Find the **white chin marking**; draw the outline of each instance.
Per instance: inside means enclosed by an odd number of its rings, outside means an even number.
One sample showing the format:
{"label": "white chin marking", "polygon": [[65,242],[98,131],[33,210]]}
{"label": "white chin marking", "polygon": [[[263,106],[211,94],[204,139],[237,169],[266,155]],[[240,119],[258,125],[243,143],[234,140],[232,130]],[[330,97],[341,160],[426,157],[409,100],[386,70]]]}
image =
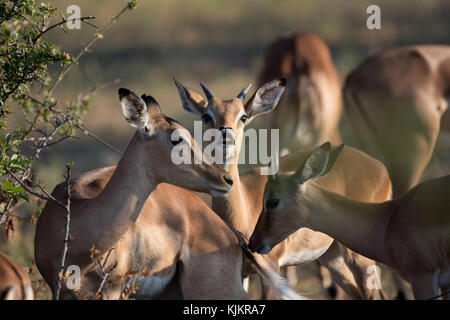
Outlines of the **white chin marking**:
{"label": "white chin marking", "polygon": [[229,193],[230,192],[222,191],[214,190],[210,190],[210,195],[213,197],[226,197]]}

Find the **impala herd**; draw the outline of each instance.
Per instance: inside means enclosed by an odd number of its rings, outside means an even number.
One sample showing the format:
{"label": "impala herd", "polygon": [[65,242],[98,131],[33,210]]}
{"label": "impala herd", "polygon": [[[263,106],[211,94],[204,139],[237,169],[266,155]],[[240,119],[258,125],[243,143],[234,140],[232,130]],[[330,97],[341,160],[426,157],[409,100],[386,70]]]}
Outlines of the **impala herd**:
{"label": "impala herd", "polygon": [[[64,237],[65,210],[54,202],[48,201],[37,223],[35,238],[35,261],[40,273],[51,289],[61,280],[61,298],[83,298],[121,299],[124,288],[135,286],[132,297],[139,299],[250,299],[245,278],[262,279],[262,299],[308,299],[292,289],[280,274],[283,268],[315,261],[328,270],[333,280],[351,299],[386,299],[382,287],[376,286],[369,279],[379,263],[387,265],[411,285],[415,299],[450,298],[450,175],[419,182],[435,148],[441,121],[450,101],[450,46],[409,46],[383,52],[369,58],[347,77],[343,91],[328,46],[313,34],[296,34],[276,41],[268,48],[258,87],[250,96],[250,84],[230,100],[220,99],[201,83],[205,97],[175,80],[175,84],[183,109],[198,116],[207,128],[218,129],[222,137],[224,164],[209,161],[175,164],[171,157],[174,148],[187,147],[193,159],[202,159],[202,148],[178,122],[164,115],[155,99],[147,94],[140,96],[127,89],[119,89],[118,94],[124,117],[137,130],[117,165],[89,171],[70,181],[70,200],[71,206],[70,241],[64,266],[75,265],[80,268],[80,287],[75,290],[67,286],[59,271]],[[280,130],[279,174],[266,176],[259,167],[246,172],[239,171],[238,159],[243,143],[245,128],[255,117],[266,114],[267,128]],[[34,299],[31,283],[22,266],[0,253],[0,299]],[[343,144],[338,128],[343,111],[348,116],[360,150]],[[67,202],[67,186],[65,182],[56,186],[52,195],[63,203]],[[195,192],[209,193],[213,202],[209,207]],[[104,268],[110,270],[107,279],[98,259],[105,260]],[[183,134],[174,141],[172,133],[181,129]]]}

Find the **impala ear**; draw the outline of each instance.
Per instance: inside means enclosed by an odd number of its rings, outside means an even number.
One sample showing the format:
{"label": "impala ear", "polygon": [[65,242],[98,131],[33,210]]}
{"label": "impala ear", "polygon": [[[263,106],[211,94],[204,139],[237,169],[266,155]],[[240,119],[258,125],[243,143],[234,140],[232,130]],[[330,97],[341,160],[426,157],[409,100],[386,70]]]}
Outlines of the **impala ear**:
{"label": "impala ear", "polygon": [[183,108],[187,111],[193,113],[201,117],[204,113],[207,106],[207,102],[205,101],[201,95],[192,90],[185,87],[175,79],[174,80]]}
{"label": "impala ear", "polygon": [[144,100],[136,95],[135,93],[129,90],[121,87],[118,91],[119,97],[121,104],[123,113],[125,118],[131,126],[141,129],[148,127],[150,125],[149,120],[149,115],[147,111],[147,106]]}
{"label": "impala ear", "polygon": [[331,151],[331,146],[330,142],[326,142],[314,150],[308,157],[299,169],[295,173],[296,180],[298,184],[302,184],[309,180],[317,179],[324,176],[330,172],[343,148],[345,144],[342,144],[338,147],[335,150]]}
{"label": "impala ear", "polygon": [[150,114],[150,116],[161,113],[161,109],[159,104],[154,97],[149,95],[143,94],[141,97],[145,103],[149,114]]}
{"label": "impala ear", "polygon": [[333,150],[331,152],[329,156],[329,157],[326,169],[324,170],[320,176],[321,177],[325,176],[326,175],[331,171],[335,164],[344,147],[344,143],[343,143],[337,147]]}
{"label": "impala ear", "polygon": [[245,105],[245,110],[249,119],[250,119],[260,114],[267,113],[271,111],[275,108],[279,101],[285,89],[286,85],[286,78],[281,78],[267,83],[260,87],[256,92]]}

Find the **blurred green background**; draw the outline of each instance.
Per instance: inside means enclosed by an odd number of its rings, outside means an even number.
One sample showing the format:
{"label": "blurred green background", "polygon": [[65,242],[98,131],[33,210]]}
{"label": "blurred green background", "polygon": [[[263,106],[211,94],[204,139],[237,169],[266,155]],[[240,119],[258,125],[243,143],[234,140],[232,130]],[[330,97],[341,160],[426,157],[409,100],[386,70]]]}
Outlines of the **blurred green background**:
{"label": "blurred green background", "polygon": [[[429,43],[450,44],[450,0],[369,1],[365,0],[285,0],[281,1],[259,0],[192,0],[178,1],[172,0],[156,1],[140,0],[137,8],[125,14],[83,58],[56,90],[56,96],[63,101],[76,99],[79,92],[88,91],[97,84],[101,85],[120,78],[120,84],[113,84],[99,91],[86,118],[86,126],[99,136],[120,150],[124,149],[132,135],[133,130],[123,119],[116,92],[118,86],[128,87],[138,93],[152,94],[161,104],[163,112],[190,128],[195,117],[183,111],[171,77],[175,77],[185,85],[200,92],[198,81],[205,83],[218,97],[229,98],[235,95],[249,82],[255,82],[260,69],[265,48],[279,36],[299,31],[315,33],[324,39],[331,49],[334,62],[343,81],[348,73],[367,57],[379,51],[403,45]],[[65,163],[75,161],[74,175],[103,166],[116,164],[119,156],[90,138],[81,135],[79,139],[66,141],[44,153],[35,171],[35,177],[44,181],[50,191],[56,183],[61,181]],[[81,16],[93,15],[97,18],[92,22],[99,26],[105,25],[110,17],[117,13],[126,5],[126,1],[86,0],[49,1],[67,16],[66,7],[75,4],[81,7]],[[68,34],[59,29],[55,29],[46,36],[72,55],[76,54],[92,37],[96,30],[86,24],[81,24],[81,30],[70,30]],[[14,257],[25,266],[30,265],[33,257],[32,236],[34,227],[27,227],[24,235],[18,234],[0,249]],[[381,30],[370,30],[366,29],[367,7],[375,3],[381,7]]]}

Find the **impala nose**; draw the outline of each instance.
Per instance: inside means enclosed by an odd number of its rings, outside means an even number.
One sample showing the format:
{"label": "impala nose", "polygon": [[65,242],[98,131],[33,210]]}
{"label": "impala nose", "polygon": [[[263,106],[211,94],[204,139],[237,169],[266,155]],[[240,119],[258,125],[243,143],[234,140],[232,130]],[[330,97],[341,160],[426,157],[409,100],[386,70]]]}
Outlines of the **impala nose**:
{"label": "impala nose", "polygon": [[224,176],[223,178],[226,183],[230,186],[231,186],[233,185],[233,181],[230,177]]}
{"label": "impala nose", "polygon": [[249,241],[248,247],[249,247],[251,251],[257,253],[262,254],[266,254],[271,251],[271,247],[269,245],[261,243],[255,243],[252,238]]}

